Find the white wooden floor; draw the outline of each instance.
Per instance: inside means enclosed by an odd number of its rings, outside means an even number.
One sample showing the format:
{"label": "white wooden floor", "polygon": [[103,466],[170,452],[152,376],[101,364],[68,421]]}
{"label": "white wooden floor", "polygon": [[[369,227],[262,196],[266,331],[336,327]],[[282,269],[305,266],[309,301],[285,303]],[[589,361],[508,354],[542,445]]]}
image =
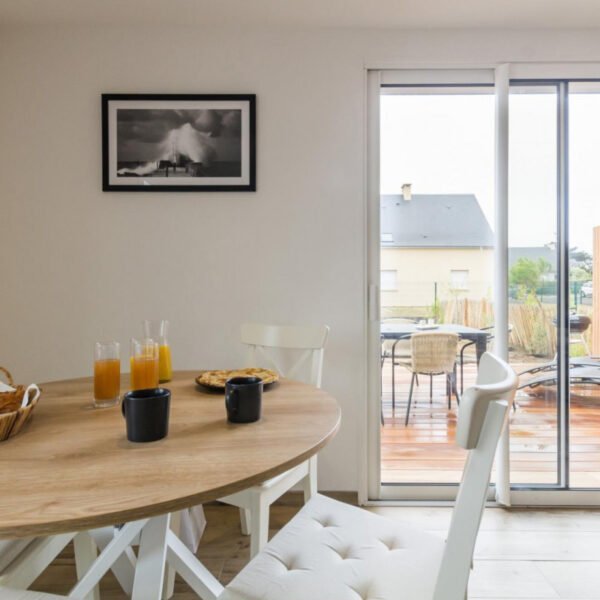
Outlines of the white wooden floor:
{"label": "white wooden floor", "polygon": [[[469,592],[469,599],[558,599],[573,600],[600,599],[600,510],[518,510],[486,509],[479,534]],[[451,508],[388,508],[371,508],[371,510],[394,519],[409,520],[441,536],[445,535],[448,529]]]}

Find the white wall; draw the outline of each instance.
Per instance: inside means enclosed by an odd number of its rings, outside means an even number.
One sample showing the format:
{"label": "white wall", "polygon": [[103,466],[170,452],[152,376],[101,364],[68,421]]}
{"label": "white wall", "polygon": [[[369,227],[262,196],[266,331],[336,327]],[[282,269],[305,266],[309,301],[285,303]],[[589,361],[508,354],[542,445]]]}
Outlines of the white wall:
{"label": "white wall", "polygon": [[[90,374],[93,341],[115,337],[127,348],[127,338],[139,332],[141,318],[170,318],[175,367],[193,369],[232,366],[241,360],[237,326],[244,320],[330,324],[332,332],[326,358],[324,385],[342,403],[344,424],[338,437],[323,454],[320,485],[327,489],[356,489],[358,441],[365,401],[364,326],[363,65],[367,62],[474,60],[600,60],[600,37],[594,32],[511,33],[332,31],[301,32],[217,31],[189,29],[49,28],[0,29],[0,363],[10,368],[21,382]],[[258,191],[254,194],[134,194],[101,192],[100,96],[101,92],[255,92],[258,97]]]}

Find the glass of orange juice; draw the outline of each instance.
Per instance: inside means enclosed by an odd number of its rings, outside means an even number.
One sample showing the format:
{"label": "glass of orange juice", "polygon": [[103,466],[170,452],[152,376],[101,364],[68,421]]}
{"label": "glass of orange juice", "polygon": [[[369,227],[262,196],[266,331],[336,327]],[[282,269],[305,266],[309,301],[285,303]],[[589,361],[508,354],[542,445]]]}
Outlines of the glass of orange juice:
{"label": "glass of orange juice", "polygon": [[131,338],[131,344],[130,367],[131,372],[130,377],[130,389],[135,390],[157,388],[159,383],[159,356],[158,343],[149,337],[142,340],[138,340]]}
{"label": "glass of orange juice", "polygon": [[118,342],[112,341],[108,342],[96,342],[95,347],[94,374],[94,407],[105,407],[112,406],[118,403],[120,390],[120,346]]}
{"label": "glass of orange juice", "polygon": [[157,341],[159,345],[159,381],[162,383],[172,380],[172,363],[170,347],[168,340],[168,332],[169,322],[166,320],[143,320],[144,334],[146,337]]}

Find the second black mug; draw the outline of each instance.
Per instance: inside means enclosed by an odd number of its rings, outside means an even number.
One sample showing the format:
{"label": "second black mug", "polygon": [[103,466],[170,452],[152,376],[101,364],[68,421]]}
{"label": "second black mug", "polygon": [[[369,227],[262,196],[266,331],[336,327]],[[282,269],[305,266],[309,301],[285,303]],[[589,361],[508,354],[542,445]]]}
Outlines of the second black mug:
{"label": "second black mug", "polygon": [[160,388],[147,389],[130,391],[124,394],[122,404],[122,413],[126,420],[127,439],[132,442],[150,442],[160,440],[168,435],[170,400],[171,394],[168,389]]}
{"label": "second black mug", "polygon": [[257,421],[261,418],[261,411],[263,384],[262,380],[257,377],[235,377],[226,381],[225,399],[228,421],[235,423],[249,423]]}

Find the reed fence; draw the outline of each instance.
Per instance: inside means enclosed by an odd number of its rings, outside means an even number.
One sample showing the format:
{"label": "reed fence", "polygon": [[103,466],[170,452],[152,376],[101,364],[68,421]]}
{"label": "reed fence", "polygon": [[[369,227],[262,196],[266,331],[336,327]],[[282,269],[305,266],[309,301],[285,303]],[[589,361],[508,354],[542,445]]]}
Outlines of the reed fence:
{"label": "reed fence", "polygon": [[[537,301],[523,303],[514,303],[509,305],[509,321],[511,329],[509,339],[509,344],[512,350],[522,354],[543,357],[552,357],[556,354],[557,331],[554,321],[556,317],[556,306],[544,304]],[[486,299],[477,300],[459,299],[452,299],[441,304],[442,322],[461,324],[472,327],[481,328],[493,325],[494,320],[492,303]],[[577,313],[591,316],[592,307],[587,305],[578,305]],[[584,334],[586,341],[590,347],[594,322]],[[575,344],[571,349],[571,355],[577,355],[582,353],[584,347],[578,348]]]}

